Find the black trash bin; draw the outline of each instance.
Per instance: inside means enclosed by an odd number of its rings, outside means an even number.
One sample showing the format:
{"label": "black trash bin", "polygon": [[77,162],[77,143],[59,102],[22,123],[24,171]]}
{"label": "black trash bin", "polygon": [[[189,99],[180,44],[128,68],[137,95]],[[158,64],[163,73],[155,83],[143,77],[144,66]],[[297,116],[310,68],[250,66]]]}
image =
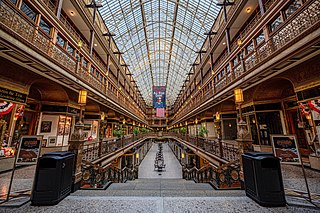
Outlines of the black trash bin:
{"label": "black trash bin", "polygon": [[36,170],[35,180],[32,193],[31,200],[31,205],[54,205],[60,202],[64,198],[71,193],[72,179],[74,164],[74,152],[52,152],[45,154],[39,159]]}
{"label": "black trash bin", "polygon": [[280,164],[280,160],[271,153],[261,152],[249,152],[242,155],[243,162],[244,178],[246,195],[254,200],[262,206],[271,207],[281,206],[285,206],[286,204]]}

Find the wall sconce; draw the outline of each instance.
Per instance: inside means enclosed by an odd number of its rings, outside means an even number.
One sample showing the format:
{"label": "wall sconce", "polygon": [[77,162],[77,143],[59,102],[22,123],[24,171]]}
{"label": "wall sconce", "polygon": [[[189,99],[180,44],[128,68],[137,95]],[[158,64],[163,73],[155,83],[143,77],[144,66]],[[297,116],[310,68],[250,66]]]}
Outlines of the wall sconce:
{"label": "wall sconce", "polygon": [[311,120],[311,113],[309,113],[305,115],[307,120]]}
{"label": "wall sconce", "polygon": [[185,154],[183,152],[181,155],[182,160],[183,159],[185,158]]}
{"label": "wall sconce", "polygon": [[87,91],[85,90],[80,90],[79,92],[78,103],[81,105],[85,105],[86,103],[87,95]]}
{"label": "wall sconce", "polygon": [[188,124],[187,120],[186,122],[185,120],[185,126],[189,125]]}
{"label": "wall sconce", "polygon": [[246,9],[246,13],[250,13],[251,12],[251,8],[249,7],[247,8]]}
{"label": "wall sconce", "polygon": [[77,46],[78,44],[78,48],[81,49],[82,45],[83,44],[81,40],[79,40]]}
{"label": "wall sconce", "polygon": [[103,112],[101,112],[100,117],[101,121],[104,121],[105,119],[105,113]]}
{"label": "wall sconce", "polygon": [[241,47],[242,45],[242,41],[243,40],[239,39],[237,41],[238,46]]}
{"label": "wall sconce", "polygon": [[136,153],[135,157],[136,155],[136,159],[139,159],[139,153]]}
{"label": "wall sconce", "polygon": [[244,102],[243,94],[243,90],[240,88],[234,90],[235,102],[238,104],[240,104]]}
{"label": "wall sconce", "polygon": [[195,122],[196,126],[198,123],[198,119],[196,117]]}
{"label": "wall sconce", "polygon": [[134,127],[135,125],[135,121],[134,120],[132,124],[133,124]]}
{"label": "wall sconce", "polygon": [[124,118],[122,123],[125,124],[126,120]]}
{"label": "wall sconce", "polygon": [[221,115],[219,112],[216,112],[215,117],[216,115],[216,120],[219,121],[220,121]]}

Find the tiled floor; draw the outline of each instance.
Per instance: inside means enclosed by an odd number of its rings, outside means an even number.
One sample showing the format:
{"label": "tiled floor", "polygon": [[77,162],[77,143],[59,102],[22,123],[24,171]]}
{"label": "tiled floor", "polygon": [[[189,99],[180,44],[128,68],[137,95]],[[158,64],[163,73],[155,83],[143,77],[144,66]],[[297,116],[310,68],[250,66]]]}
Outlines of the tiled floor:
{"label": "tiled floor", "polygon": [[[70,212],[124,212],[128,213],[133,212],[152,212],[156,213],[165,212],[267,212],[290,212],[294,213],[307,212],[320,212],[320,209],[292,205],[298,200],[293,200],[291,197],[285,196],[289,204],[285,207],[270,208],[262,207],[246,196],[244,190],[233,190],[217,191],[213,189],[207,184],[199,184],[181,179],[181,167],[168,147],[165,143],[163,147],[166,169],[160,177],[158,172],[154,172],[154,160],[157,149],[157,145],[153,146],[141,164],[139,174],[139,179],[122,184],[113,184],[106,190],[97,191],[95,190],[80,190],[70,195],[57,205],[53,206],[31,206],[29,203],[19,208],[0,208],[0,212],[16,213],[23,212],[31,213],[36,212],[55,212],[59,213]],[[305,190],[305,182],[302,173],[301,167],[290,165],[281,165],[284,184],[286,188],[292,188],[298,190]],[[31,185],[35,167],[34,166],[17,170],[15,177],[16,181],[15,189],[21,189]],[[320,194],[320,173],[306,168],[306,172],[311,192]],[[1,190],[5,190],[11,173],[0,174],[0,184]]]}

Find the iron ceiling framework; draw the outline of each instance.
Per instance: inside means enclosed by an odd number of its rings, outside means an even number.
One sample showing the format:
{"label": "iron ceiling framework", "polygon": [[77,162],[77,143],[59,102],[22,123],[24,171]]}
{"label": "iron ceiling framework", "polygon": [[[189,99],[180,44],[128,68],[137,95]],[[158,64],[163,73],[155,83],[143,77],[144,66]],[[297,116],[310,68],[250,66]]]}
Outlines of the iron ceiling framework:
{"label": "iron ceiling framework", "polygon": [[122,56],[127,64],[130,64],[130,71],[133,75],[136,82],[147,105],[152,105],[152,86],[166,86],[167,93],[166,100],[168,106],[173,105],[190,70],[190,63],[194,62],[197,56],[196,51],[201,48],[206,37],[204,33],[210,31],[215,19],[218,15],[221,7],[217,5],[217,0],[102,0],[103,7],[98,9],[106,25],[111,32],[115,33],[115,40],[119,49],[124,53]]}

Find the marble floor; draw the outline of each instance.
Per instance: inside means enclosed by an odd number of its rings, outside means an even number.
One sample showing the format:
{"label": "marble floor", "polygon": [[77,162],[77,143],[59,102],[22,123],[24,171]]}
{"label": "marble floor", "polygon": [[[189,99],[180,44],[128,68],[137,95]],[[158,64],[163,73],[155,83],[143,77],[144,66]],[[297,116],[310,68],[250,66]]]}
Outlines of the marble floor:
{"label": "marble floor", "polygon": [[[214,190],[209,184],[199,184],[181,179],[181,167],[168,146],[164,143],[163,148],[166,171],[160,173],[154,171],[154,162],[155,154],[158,148],[155,144],[140,165],[139,179],[125,183],[112,184],[107,190],[79,190],[67,197],[58,204],[54,206],[31,206],[30,202],[18,208],[8,208],[0,207],[0,212],[16,213],[25,212],[29,213],[38,212],[62,213],[67,212],[134,212],[153,212],[157,213],[164,212],[227,212],[290,212],[294,213],[301,212],[320,212],[320,208],[315,208],[300,199],[296,199],[286,194],[287,206],[272,208],[262,207],[246,196],[244,190]],[[306,191],[305,182],[302,172],[301,167],[292,165],[281,165],[283,180],[285,188],[289,188],[298,191]],[[13,187],[14,190],[30,188],[34,176],[35,166],[18,169],[15,174],[15,183]],[[307,179],[309,186],[311,192],[320,194],[320,172],[306,168]],[[1,193],[5,193],[11,173],[0,174],[0,185]],[[176,165],[175,167],[170,167],[169,164]]]}

